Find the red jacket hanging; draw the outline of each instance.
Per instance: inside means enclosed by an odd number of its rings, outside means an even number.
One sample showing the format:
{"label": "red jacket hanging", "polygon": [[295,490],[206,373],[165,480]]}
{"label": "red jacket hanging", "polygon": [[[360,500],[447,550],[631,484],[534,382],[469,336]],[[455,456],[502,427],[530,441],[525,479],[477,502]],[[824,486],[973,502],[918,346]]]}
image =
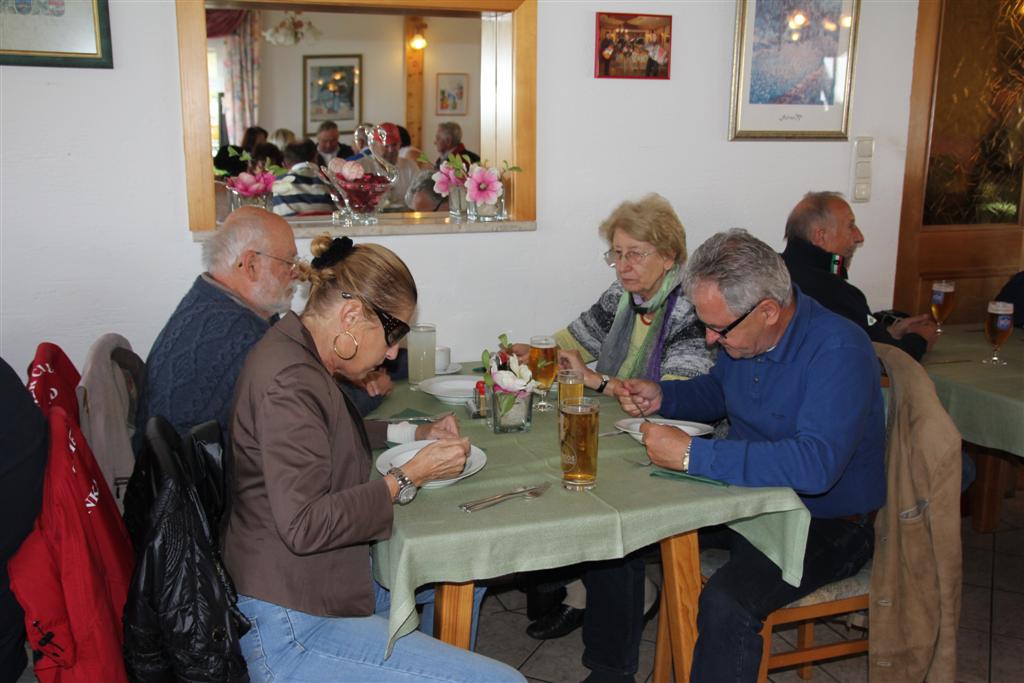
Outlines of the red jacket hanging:
{"label": "red jacket hanging", "polygon": [[50,381],[60,376],[51,362],[51,371],[42,370],[36,377],[46,389],[58,389],[49,408],[50,452],[45,476],[42,507],[32,532],[8,564],[12,590],[25,611],[28,642],[41,656],[34,666],[40,683],[118,683],[127,681],[122,655],[122,614],[132,573],[134,559],[129,538],[105,480],[76,422],[59,403],[66,397],[74,398],[74,383],[66,393],[60,383]]}
{"label": "red jacket hanging", "polygon": [[80,424],[76,388],[81,379],[80,374],[60,347],[47,341],[39,344],[36,354],[28,370],[29,377],[28,388],[35,401],[42,411],[44,416],[48,416],[51,406],[58,406],[64,409],[76,425]]}

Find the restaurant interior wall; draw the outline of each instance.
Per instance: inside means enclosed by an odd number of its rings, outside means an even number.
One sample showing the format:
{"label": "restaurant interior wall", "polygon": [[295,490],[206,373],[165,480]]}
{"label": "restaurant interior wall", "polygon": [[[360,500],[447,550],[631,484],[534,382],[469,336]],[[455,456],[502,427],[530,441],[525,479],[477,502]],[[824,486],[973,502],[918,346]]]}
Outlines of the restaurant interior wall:
{"label": "restaurant interior wall", "polygon": [[[560,328],[593,302],[614,277],[599,255],[606,249],[597,236],[597,225],[619,201],[657,190],[673,203],[686,226],[691,250],[717,230],[742,225],[780,249],[785,215],[807,189],[849,189],[850,142],[727,142],[727,130],[735,6],[727,2],[646,2],[648,11],[673,14],[672,79],[666,82],[593,79],[595,11],[630,11],[632,3],[546,0],[538,6],[537,102],[538,216],[536,232],[379,237],[409,263],[421,291],[419,319],[438,323],[438,342],[453,347],[453,359],[473,359],[503,331],[518,339]],[[168,1],[143,3],[113,0],[110,4],[114,70],[0,66],[0,353],[15,369],[24,370],[40,340],[58,342],[80,366],[91,343],[107,330],[123,333],[143,356],[201,267],[200,248],[187,227],[174,4]],[[876,139],[872,202],[853,205],[867,240],[853,264],[852,277],[876,309],[891,303],[916,19],[916,1],[863,1],[850,134]],[[309,240],[301,240],[299,253],[308,253]]]}
{"label": "restaurant interior wall", "polygon": [[[362,54],[363,120],[371,122],[388,121],[402,123],[405,118],[404,38],[403,17],[399,15],[349,14],[321,12],[304,12],[300,17],[311,20],[323,35],[316,41],[307,38],[295,45],[281,46],[264,42],[262,46],[260,125],[270,131],[283,127],[301,134],[303,111],[302,73],[304,56]],[[480,136],[478,83],[480,71],[480,19],[449,17],[429,17],[429,44],[426,52],[424,82],[424,132],[428,155],[433,156],[432,139],[437,123],[442,120],[455,120],[463,129],[464,140],[470,149],[479,149]],[[438,71],[468,73],[470,83],[467,116],[435,117],[435,76]],[[285,18],[285,12],[265,11],[262,20],[263,29],[274,27]],[[344,135],[342,141],[352,145],[350,136]]]}

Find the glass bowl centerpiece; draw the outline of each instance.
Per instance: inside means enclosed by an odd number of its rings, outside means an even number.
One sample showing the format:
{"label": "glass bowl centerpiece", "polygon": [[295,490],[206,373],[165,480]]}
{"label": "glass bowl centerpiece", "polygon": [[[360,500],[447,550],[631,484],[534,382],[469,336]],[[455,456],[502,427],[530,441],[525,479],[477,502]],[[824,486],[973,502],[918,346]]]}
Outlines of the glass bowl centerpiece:
{"label": "glass bowl centerpiece", "polygon": [[357,159],[344,160],[336,157],[325,167],[320,168],[321,177],[327,185],[332,199],[339,209],[334,216],[334,222],[349,225],[370,225],[378,223],[377,214],[381,199],[391,188],[398,178],[397,168],[382,157],[373,147],[377,144],[386,144],[387,132],[381,127],[358,126],[355,132],[354,139],[360,152]]}

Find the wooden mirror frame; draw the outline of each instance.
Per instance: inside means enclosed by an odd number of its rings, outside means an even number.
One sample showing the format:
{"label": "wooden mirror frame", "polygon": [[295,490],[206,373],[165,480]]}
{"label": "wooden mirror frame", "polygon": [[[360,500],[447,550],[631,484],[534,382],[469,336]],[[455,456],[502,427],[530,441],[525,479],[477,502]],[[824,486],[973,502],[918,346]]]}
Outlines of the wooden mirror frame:
{"label": "wooden mirror frame", "polygon": [[[507,204],[510,218],[516,221],[534,221],[536,216],[536,44],[537,0],[245,0],[248,6],[262,5],[271,10],[286,10],[298,6],[306,9],[327,8],[342,8],[364,12],[407,12],[424,15],[434,12],[462,14],[496,12],[511,13],[513,74],[511,131],[498,131],[512,141],[513,159],[523,170],[510,181]],[[205,3],[198,0],[177,0],[176,6],[189,229],[194,232],[213,230],[216,226],[213,167],[210,153],[212,141],[209,125]]]}

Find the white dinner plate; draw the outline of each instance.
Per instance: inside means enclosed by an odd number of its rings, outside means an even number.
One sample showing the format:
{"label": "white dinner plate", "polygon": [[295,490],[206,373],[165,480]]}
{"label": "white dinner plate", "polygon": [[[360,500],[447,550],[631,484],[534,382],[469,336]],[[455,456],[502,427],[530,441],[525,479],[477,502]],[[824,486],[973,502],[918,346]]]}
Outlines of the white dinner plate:
{"label": "white dinner plate", "polygon": [[468,399],[475,395],[475,385],[480,378],[475,376],[452,375],[454,376],[437,376],[424,380],[418,385],[418,389],[435,397],[445,404],[454,405],[461,405]]}
{"label": "white dinner plate", "polygon": [[[398,445],[383,452],[376,460],[376,468],[383,475],[393,467],[400,467],[411,459],[423,448],[433,442],[432,440],[421,440]],[[472,445],[462,473],[458,476],[450,479],[430,481],[424,484],[422,488],[427,489],[441,488],[473,475],[482,469],[485,465],[487,460],[486,455],[481,449]]]}
{"label": "white dinner plate", "polygon": [[[685,432],[691,436],[701,436],[709,434],[713,432],[713,427],[702,423],[678,420],[674,420],[657,417],[652,417],[648,420],[653,423],[673,426]],[[631,418],[618,420],[614,426],[621,431],[626,432],[636,440],[642,443],[642,434],[640,431],[640,425],[644,422],[643,418]]]}
{"label": "white dinner plate", "polygon": [[450,375],[455,374],[461,371],[462,367],[461,363],[456,363],[452,362],[447,368],[443,369],[436,370],[436,375]]}

